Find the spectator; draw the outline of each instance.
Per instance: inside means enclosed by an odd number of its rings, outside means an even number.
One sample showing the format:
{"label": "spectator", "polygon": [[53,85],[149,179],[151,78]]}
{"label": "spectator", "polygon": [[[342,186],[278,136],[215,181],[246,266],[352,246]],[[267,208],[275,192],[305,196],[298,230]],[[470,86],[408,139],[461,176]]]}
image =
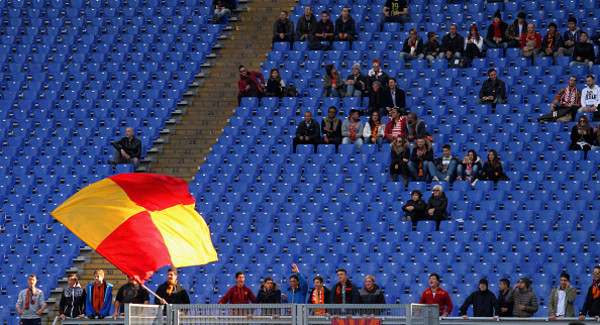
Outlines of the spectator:
{"label": "spectator", "polygon": [[506,98],[506,87],[504,81],[497,78],[497,72],[494,68],[490,68],[487,73],[489,78],[484,81],[481,87],[479,94],[480,99],[477,102],[477,104],[491,104],[504,103]]}
{"label": "spectator", "polygon": [[500,181],[508,180],[508,177],[504,173],[502,164],[499,159],[497,151],[493,149],[488,152],[488,160],[483,166],[481,174],[479,177],[479,180],[492,181],[496,183]]}
{"label": "spectator", "polygon": [[[463,55],[464,47],[464,38],[456,32],[458,29],[456,24],[451,24],[449,28],[449,34],[445,35],[442,39],[441,46],[441,53],[439,54],[439,58],[442,59],[444,58],[450,61],[454,61],[459,62]],[[458,65],[459,64],[450,62],[454,65]]]}
{"label": "spectator", "polygon": [[416,28],[411,28],[409,31],[409,36],[404,42],[403,46],[402,51],[399,58],[401,60],[407,61],[417,59],[423,59],[425,54],[424,53],[423,39],[419,36]]}
{"label": "spectator", "polygon": [[476,58],[482,57],[483,45],[483,38],[479,33],[477,26],[474,24],[469,28],[469,33],[465,41],[464,47],[465,47],[464,55],[465,59],[464,66],[469,66],[471,61]]}
{"label": "spectator", "polygon": [[290,285],[287,289],[282,292],[282,303],[303,304],[306,302],[306,298],[308,290],[307,282],[303,274],[299,270],[296,264],[294,262],[292,265],[292,272],[296,273],[290,276]]}
{"label": "spectator", "polygon": [[236,281],[236,285],[229,289],[226,293],[218,302],[218,304],[245,304],[254,303],[256,299],[255,295],[252,292],[245,284],[245,276],[243,272],[239,271],[235,275]]}
{"label": "spectator", "polygon": [[288,20],[288,15],[287,11],[283,10],[280,13],[279,18],[275,21],[273,29],[273,43],[278,42],[288,42],[292,47],[294,39],[294,24],[289,18]]}
{"label": "spectator", "polygon": [[333,144],[337,146],[342,142],[342,138],[341,129],[342,122],[337,116],[338,111],[336,107],[332,106],[328,110],[328,116],[324,117],[321,123],[321,132],[323,136],[323,143],[328,144]]}
{"label": "spectator", "polygon": [[494,317],[494,307],[496,306],[497,302],[496,296],[490,291],[488,289],[488,280],[484,278],[479,281],[478,290],[470,294],[464,302],[460,308],[459,313],[465,320],[469,318],[467,315],[467,310],[471,304],[473,306],[473,317]]}
{"label": "spectator", "polygon": [[336,20],[335,25],[335,41],[347,41],[351,42],[355,40],[356,34],[356,25],[354,19],[350,15],[350,9],[347,7],[342,8],[340,17]]}
{"label": "spectator", "polygon": [[513,303],[513,317],[531,317],[537,312],[538,308],[538,301],[537,297],[531,288],[531,281],[529,278],[523,277],[514,286],[509,292],[506,298],[506,302]]}
{"label": "spectator", "polygon": [[[560,122],[567,123],[572,120],[572,115],[574,115],[581,106],[581,96],[576,86],[577,82],[577,78],[574,76],[570,76],[569,81],[567,86],[563,88],[558,92],[550,106],[551,113],[544,114],[537,119],[538,122]],[[593,87],[593,80],[592,85]]]}
{"label": "spectator", "polygon": [[562,43],[558,50],[555,54],[555,58],[559,56],[573,56],[574,47],[576,43],[580,42],[580,36],[582,31],[577,25],[577,19],[574,17],[570,17],[568,20],[568,30],[564,32],[562,39]]}
{"label": "spectator", "polygon": [[560,44],[562,43],[562,39],[561,35],[557,32],[557,25],[552,21],[548,26],[548,33],[544,37],[541,44],[541,48],[535,51],[534,54],[535,57],[540,57],[547,56],[554,57],[554,56],[558,49]]}
{"label": "spectator", "polygon": [[388,83],[389,77],[387,73],[381,70],[381,61],[378,59],[374,59],[372,62],[372,69],[369,70],[368,74],[369,86],[369,90],[372,90],[372,86],[375,81],[376,81],[380,82],[380,86],[387,85]]}
{"label": "spectator", "polygon": [[304,11],[304,15],[299,18],[297,22],[296,29],[295,41],[307,41],[312,42],[314,39],[314,33],[315,35],[317,21],[315,16],[312,12],[312,8],[309,6],[305,6]]}
{"label": "spectator", "polygon": [[[356,300],[356,304],[386,304],[384,292],[375,282],[375,277],[369,273],[365,278],[365,286],[357,291]],[[372,316],[381,314],[381,309],[363,309],[361,311],[363,315],[368,315]]]}
{"label": "spectator", "polygon": [[443,191],[442,186],[438,184],[433,187],[433,192],[428,201],[426,208],[426,217],[430,220],[436,221],[436,230],[440,231],[439,230],[440,222],[447,219],[447,207],[448,201],[446,195]]}
{"label": "spectator", "polygon": [[400,136],[396,137],[391,146],[391,158],[390,171],[391,181],[394,182],[396,181],[396,174],[406,187],[408,185],[408,181],[409,173],[408,164],[410,155],[409,143],[404,136]]}
{"label": "spectator", "polygon": [[167,281],[163,283],[157,288],[156,293],[159,296],[154,298],[155,304],[159,305],[172,304],[190,304],[190,299],[186,290],[177,280],[178,276],[178,272],[176,268],[173,267],[168,270],[167,277]]}
{"label": "spectator", "polygon": [[407,118],[399,113],[399,110],[396,108],[392,108],[390,111],[390,118],[387,123],[384,136],[386,140],[390,142],[394,142],[397,137],[402,137],[406,136],[407,124]]}
{"label": "spectator", "polygon": [[524,36],[526,32],[527,27],[526,14],[523,12],[519,12],[517,17],[512,24],[508,26],[505,34],[505,38],[508,42],[508,47],[514,48],[515,47],[522,47],[522,36]]}
{"label": "spectator", "polygon": [[347,87],[347,92],[346,97],[362,97],[365,93],[367,89],[367,84],[368,82],[367,77],[361,74],[361,68],[359,63],[354,63],[352,67],[352,74],[348,76],[345,83]]}
{"label": "spectator", "polygon": [[[350,281],[347,276],[347,273],[345,269],[338,269],[336,272],[338,278],[338,282],[334,285],[331,291],[332,296],[331,301],[336,304],[353,304],[357,302],[358,289],[355,284]],[[342,309],[337,311],[340,314],[351,313],[351,310]]]}
{"label": "spectator", "polygon": [[585,32],[580,32],[580,41],[576,43],[573,49],[573,60],[570,64],[570,66],[579,65],[588,65],[588,71],[591,71],[592,65],[594,64],[595,58],[594,46],[588,39],[588,34]]}
{"label": "spectator", "polygon": [[427,168],[431,176],[433,181],[439,181],[440,179],[448,182],[453,181],[456,174],[456,168],[458,163],[458,159],[454,156],[451,155],[451,146],[448,144],[444,144],[442,147],[443,156],[437,158],[432,161],[426,162],[430,165]]}
{"label": "spectator", "polygon": [[382,11],[383,15],[381,21],[381,26],[383,30],[383,24],[387,22],[394,22],[405,23],[409,21],[408,14],[408,5],[406,0],[387,0],[384,6]]}
{"label": "spectator", "polygon": [[476,154],[475,150],[470,149],[465,157],[463,158],[461,163],[457,167],[457,176],[456,181],[473,181],[477,179],[479,171],[482,167],[482,163],[480,158]]}
{"label": "spectator", "polygon": [[577,290],[570,285],[570,274],[563,272],[560,276],[560,286],[553,288],[550,294],[548,305],[551,320],[556,320],[556,318],[560,318],[567,317],[571,318],[575,317],[575,309],[574,304],[577,294]]}
{"label": "spectator", "polygon": [[36,289],[37,280],[37,276],[33,274],[28,276],[28,288],[19,292],[16,304],[16,311],[21,316],[20,325],[37,325],[41,324],[41,316],[46,308],[46,303],[43,291],[37,288]]}
{"label": "spectator", "polygon": [[92,319],[97,318],[102,319],[109,316],[112,302],[112,293],[113,285],[105,281],[104,280],[104,272],[101,268],[94,271],[94,276],[95,282],[91,283],[87,285],[86,307],[85,308],[88,318]]}
{"label": "spectator", "polygon": [[527,32],[521,39],[521,47],[520,56],[525,57],[533,57],[534,53],[541,49],[542,39],[541,35],[535,31],[535,26],[532,22],[527,25]]}
{"label": "spectator", "polygon": [[578,110],[578,113],[591,112],[596,112],[597,108],[600,103],[600,87],[594,84],[595,79],[593,75],[588,75],[586,78],[586,88],[583,89],[581,95],[581,106]]}
{"label": "spectator", "polygon": [[304,121],[299,123],[296,129],[296,136],[293,140],[293,148],[295,153],[298,144],[312,144],[314,147],[314,152],[317,153],[317,146],[320,142],[320,134],[319,130],[320,128],[318,122],[312,119],[312,113],[308,110],[304,115]]}
{"label": "spectator", "polygon": [[264,77],[261,72],[253,71],[250,72],[245,66],[241,65],[238,68],[240,79],[238,82],[238,105],[240,105],[242,97],[263,97],[264,90],[265,86],[265,82]]}
{"label": "spectator", "polygon": [[[281,303],[281,292],[277,283],[275,283],[271,277],[266,277],[263,282],[259,288],[256,298],[255,303],[260,304],[277,304]],[[262,315],[274,315],[279,314],[279,308],[262,308]]]}
{"label": "spectator", "polygon": [[85,317],[86,290],[80,285],[76,274],[68,274],[68,286],[62,293],[59,305],[59,313],[62,320],[64,320],[67,318],[79,318],[81,319]]}
{"label": "spectator", "polygon": [[501,48],[506,49],[508,46],[508,42],[505,36],[506,31],[509,25],[501,19],[501,13],[498,9],[494,14],[493,18],[493,22],[488,26],[486,38],[483,41],[487,48]]}
{"label": "spectator", "polygon": [[573,126],[570,137],[571,141],[569,148],[569,150],[584,150],[584,156],[587,160],[587,152],[590,150],[596,139],[596,135],[591,127],[587,116],[583,114],[579,116],[577,125]]}
{"label": "spectator", "polygon": [[427,136],[426,128],[425,123],[422,119],[418,118],[417,113],[412,112],[407,115],[406,120],[406,125],[407,129],[406,130],[407,138],[410,142],[417,138],[421,138]]}
{"label": "spectator", "polygon": [[414,180],[420,181],[425,180],[425,178],[428,174],[427,166],[427,162],[433,160],[433,153],[430,142],[424,138],[417,138],[414,143],[413,148],[408,167]]}
{"label": "spectator", "polygon": [[593,146],[592,145],[592,150],[600,150],[600,129],[599,125],[595,125],[593,129],[594,130],[595,138],[595,142]]}
{"label": "spectator", "polygon": [[415,227],[417,223],[422,220],[426,220],[426,209],[427,205],[425,201],[423,200],[421,190],[413,190],[411,193],[411,199],[406,202],[406,204],[401,208],[405,212],[405,216],[402,221],[411,221]]}
{"label": "spectator", "polygon": [[[323,278],[320,276],[316,276],[313,280],[314,288],[308,292],[308,304],[331,304],[331,292],[328,288],[323,285]],[[313,315],[326,315],[326,308],[317,308],[313,310]]]}
{"label": "spectator", "polygon": [[383,90],[383,96],[384,104],[386,108],[385,111],[380,111],[380,116],[387,116],[390,109],[393,108],[397,108],[397,112],[403,116],[406,115],[406,98],[404,90],[397,88],[397,82],[395,78],[389,78],[388,83],[389,87]]}
{"label": "spectator", "polygon": [[579,320],[584,320],[586,316],[593,317],[597,322],[600,318],[600,265],[596,265],[593,270],[593,281],[588,290],[586,296],[585,301],[583,305],[579,316]]}
{"label": "spectator", "polygon": [[334,31],[335,31],[333,22],[329,19],[329,15],[327,11],[322,11],[321,16],[321,20],[316,23],[316,25],[314,37],[314,41],[309,44],[311,50],[329,50],[331,47],[331,45],[324,45],[320,42],[324,42],[323,41],[331,43],[334,39]]}
{"label": "spectator", "polygon": [[369,106],[367,109],[367,114],[372,114],[372,112],[376,111],[380,113],[383,112],[387,112],[384,102],[383,96],[383,92],[381,89],[381,83],[378,81],[374,81],[372,85],[372,89],[369,93]]}
{"label": "spectator", "polygon": [[134,279],[127,275],[127,283],[122,286],[118,291],[115,299],[114,308],[115,309],[113,317],[114,318],[125,315],[124,307],[126,303],[144,304],[149,305],[149,294],[147,290],[139,285]]}
{"label": "spectator", "polygon": [[212,5],[214,9],[212,21],[213,24],[218,24],[224,16],[231,16],[232,11],[236,8],[236,0],[213,0]]}
{"label": "spectator", "polygon": [[265,95],[268,97],[276,97],[281,98],[283,97],[283,93],[285,89],[285,81],[281,79],[281,74],[277,68],[272,68],[267,82]]}
{"label": "spectator", "polygon": [[363,142],[362,136],[364,132],[363,124],[356,109],[351,109],[349,117],[342,123],[342,144],[354,144],[358,152]]}
{"label": "spectator", "polygon": [[449,293],[439,287],[440,279],[439,274],[433,273],[429,275],[429,283],[430,287],[425,290],[422,294],[419,303],[422,304],[437,304],[439,307],[439,316],[446,317],[452,312],[453,306]]}
{"label": "spectator", "polygon": [[116,166],[118,164],[134,164],[134,170],[139,167],[139,159],[141,155],[142,147],[141,141],[134,136],[134,131],[132,127],[127,127],[125,134],[126,136],[117,141],[112,144],[115,149],[113,156],[113,160],[107,160],[108,163]]}
{"label": "spectator", "polygon": [[380,117],[378,112],[374,111],[371,115],[371,117],[365,125],[363,133],[364,143],[370,144],[371,143],[377,143],[380,149],[382,145],[385,133],[385,126]]}
{"label": "spectator", "polygon": [[438,41],[438,36],[435,32],[431,31],[427,33],[428,41],[423,45],[425,58],[429,61],[435,59],[439,56],[440,52],[440,44]]}
{"label": "spectator", "polygon": [[345,97],[346,93],[344,86],[344,80],[341,75],[332,64],[326,66],[326,73],[323,77],[323,86],[325,90],[324,97]]}
{"label": "spectator", "polygon": [[512,317],[513,313],[512,311],[513,305],[505,300],[510,290],[510,279],[502,278],[499,283],[499,290],[497,302],[496,306],[495,317]]}

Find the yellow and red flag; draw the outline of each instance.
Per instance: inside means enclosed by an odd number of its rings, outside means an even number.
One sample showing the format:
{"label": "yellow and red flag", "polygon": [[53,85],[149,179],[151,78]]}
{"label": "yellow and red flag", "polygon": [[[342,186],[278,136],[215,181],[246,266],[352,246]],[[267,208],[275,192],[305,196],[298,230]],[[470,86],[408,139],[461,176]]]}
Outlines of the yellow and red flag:
{"label": "yellow and red flag", "polygon": [[217,254],[212,244],[209,229],[204,220],[194,209],[195,200],[189,192],[187,183],[180,179],[168,176],[144,173],[120,174],[102,180],[84,188],[56,208],[51,214],[75,234],[123,272],[143,283],[159,268],[169,265],[180,267],[205,264],[218,260]]}

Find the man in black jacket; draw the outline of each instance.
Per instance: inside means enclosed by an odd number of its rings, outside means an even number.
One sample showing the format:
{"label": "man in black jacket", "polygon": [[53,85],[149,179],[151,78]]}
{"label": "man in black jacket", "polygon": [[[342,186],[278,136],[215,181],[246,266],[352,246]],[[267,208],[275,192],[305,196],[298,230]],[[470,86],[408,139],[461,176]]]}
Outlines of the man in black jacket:
{"label": "man in black jacket", "polygon": [[227,15],[227,16],[231,16],[232,11],[235,9],[236,5],[236,0],[213,0],[212,5],[214,9],[214,14],[212,20],[212,24],[216,24],[220,23],[221,18]]}
{"label": "man in black jacket", "polygon": [[587,65],[590,71],[595,60],[595,56],[594,47],[592,43],[588,39],[588,34],[585,32],[580,32],[580,41],[575,44],[573,51],[573,60],[570,64],[570,66],[579,65]]}
{"label": "man in black jacket", "polygon": [[304,121],[299,124],[296,130],[296,136],[293,140],[293,149],[295,153],[297,144],[313,144],[315,154],[317,151],[317,146],[320,141],[320,128],[318,122],[312,119],[312,112],[305,112],[304,117]]}
{"label": "man in black jacket", "polygon": [[113,144],[115,151],[114,150],[113,160],[107,160],[108,163],[116,166],[118,164],[134,164],[134,170],[138,168],[139,164],[139,159],[141,155],[142,147],[141,141],[134,137],[134,133],[133,128],[127,127],[125,132],[126,136],[122,138]]}
{"label": "man in black jacket", "polygon": [[[358,289],[355,284],[350,281],[347,276],[347,271],[344,269],[339,269],[336,271],[338,278],[338,282],[333,287],[331,291],[332,303],[337,304],[352,304],[356,303]],[[353,310],[346,309],[332,311],[335,313],[338,314],[351,314]]]}
{"label": "man in black jacket", "polygon": [[183,286],[179,284],[177,280],[178,274],[177,269],[173,267],[168,270],[167,277],[167,281],[163,283],[157,288],[156,293],[159,297],[155,297],[155,304],[161,305],[168,304],[190,304],[190,299],[187,292]]}
{"label": "man in black jacket", "polygon": [[484,81],[481,87],[479,94],[479,100],[477,100],[477,104],[494,104],[494,105],[498,103],[503,104],[506,100],[506,88],[505,83],[501,80],[497,78],[497,71],[493,68],[488,70],[488,79]]}
{"label": "man in black jacket", "polygon": [[289,42],[292,46],[294,39],[294,23],[288,19],[288,15],[287,11],[282,10],[280,13],[280,17],[275,21],[273,29],[273,43],[278,42]]}
{"label": "man in black jacket", "polygon": [[502,278],[499,283],[499,291],[495,308],[495,317],[512,317],[513,313],[512,314],[513,304],[506,301],[506,297],[507,297],[510,290],[510,279]]}
{"label": "man in black jacket", "polygon": [[401,116],[406,116],[406,99],[405,92],[401,89],[397,87],[397,83],[396,79],[392,77],[393,78],[389,78],[388,83],[389,87],[383,90],[382,97],[383,95],[383,104],[386,109],[384,112],[383,109],[379,112],[381,116],[389,116],[389,109],[393,108],[397,108]]}
{"label": "man in black jacket", "polygon": [[351,42],[355,40],[356,36],[356,24],[354,20],[350,15],[350,8],[344,7],[341,12],[340,17],[336,20],[335,24],[334,37],[335,41],[347,41]]}
{"label": "man in black jacket", "polygon": [[596,265],[593,270],[593,284],[589,287],[584,304],[581,310],[579,318],[580,320],[584,320],[587,315],[594,318],[597,322],[600,318],[600,265]]}
{"label": "man in black jacket", "polygon": [[494,313],[494,307],[496,306],[497,302],[496,296],[490,291],[488,289],[488,279],[481,279],[479,282],[479,286],[478,290],[469,295],[465,301],[460,308],[459,313],[465,320],[468,319],[467,312],[470,305],[473,305],[473,317],[493,317]]}
{"label": "man in black jacket", "polygon": [[312,41],[314,38],[314,34],[316,29],[316,25],[317,21],[315,16],[312,12],[312,7],[306,6],[304,9],[304,15],[299,18],[297,22],[296,29],[295,41]]}
{"label": "man in black jacket", "polygon": [[451,60],[461,59],[464,51],[465,44],[464,37],[457,33],[457,24],[451,24],[449,30],[449,34],[445,35],[442,39],[439,57],[440,59],[444,58],[450,61]]}
{"label": "man in black jacket", "polygon": [[489,48],[501,48],[505,49],[508,47],[508,43],[505,34],[508,24],[501,19],[501,14],[500,9],[494,13],[493,23],[488,26],[486,38],[484,40],[484,44]]}

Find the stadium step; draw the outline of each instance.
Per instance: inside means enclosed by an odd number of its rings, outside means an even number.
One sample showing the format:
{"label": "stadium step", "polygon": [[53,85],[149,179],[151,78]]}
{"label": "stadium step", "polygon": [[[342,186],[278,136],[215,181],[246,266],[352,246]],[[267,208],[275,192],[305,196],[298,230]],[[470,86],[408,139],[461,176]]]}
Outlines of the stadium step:
{"label": "stadium step", "polygon": [[113,295],[116,295],[116,290],[126,283],[126,278],[125,274],[118,269],[111,263],[105,259],[99,254],[95,252],[91,252],[91,262],[84,265],[84,273],[79,278],[81,285],[83,286],[94,281],[94,271],[98,269],[103,269],[105,273],[105,280],[110,283],[114,285],[114,289]]}

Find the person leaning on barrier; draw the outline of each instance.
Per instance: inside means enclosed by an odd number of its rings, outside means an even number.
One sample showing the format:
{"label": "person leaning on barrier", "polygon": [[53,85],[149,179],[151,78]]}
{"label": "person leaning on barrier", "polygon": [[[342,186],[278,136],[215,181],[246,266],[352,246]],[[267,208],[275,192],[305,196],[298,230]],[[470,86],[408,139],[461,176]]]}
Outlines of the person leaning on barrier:
{"label": "person leaning on barrier", "polygon": [[529,278],[523,277],[514,286],[509,292],[506,298],[506,302],[513,303],[513,317],[532,317],[537,311],[539,307],[537,297],[531,288],[531,281]]}
{"label": "person leaning on barrier", "polygon": [[190,304],[190,299],[187,292],[183,286],[179,284],[177,280],[178,272],[176,268],[169,268],[167,275],[167,281],[163,283],[157,288],[156,293],[160,298],[155,297],[155,304],[161,305],[168,304]]}
{"label": "person leaning on barrier", "polygon": [[252,292],[245,284],[245,276],[243,272],[239,271],[235,274],[236,281],[236,285],[229,289],[225,295],[218,301],[218,304],[228,304],[226,303],[235,304],[245,304],[254,303],[256,299],[255,295]]}
{"label": "person leaning on barrier", "polygon": [[95,281],[87,285],[86,312],[90,319],[97,318],[101,319],[109,316],[112,302],[112,293],[113,285],[104,280],[104,272],[101,268],[94,271]]}
{"label": "person leaning on barrier", "polygon": [[[358,304],[386,304],[384,292],[375,282],[375,277],[370,274],[365,277],[365,286],[358,290],[356,302]],[[364,315],[368,315],[372,316],[376,315],[380,315],[382,311],[379,309],[363,309],[358,311]]]}
{"label": "person leaning on barrier", "polygon": [[124,309],[125,303],[145,304],[149,304],[149,292],[133,279],[129,276],[126,277],[128,282],[119,288],[116,296],[114,305],[115,305],[113,318],[120,316],[124,316]]}
{"label": "person leaning on barrier", "polygon": [[560,276],[560,286],[552,289],[549,299],[548,308],[551,320],[555,320],[556,318],[567,317],[575,317],[575,309],[574,304],[577,294],[577,290],[570,285],[570,274],[563,272]]}
{"label": "person leaning on barrier", "polygon": [[430,287],[425,290],[422,294],[419,303],[422,304],[437,304],[439,307],[439,315],[443,317],[447,316],[451,313],[453,308],[453,304],[448,292],[440,288],[440,279],[439,274],[433,273],[429,275],[429,283]]}
{"label": "person leaning on barrier", "polygon": [[585,301],[580,313],[579,318],[580,320],[584,320],[586,316],[594,317],[596,321],[600,319],[600,265],[596,265],[593,270],[593,282],[589,288],[586,296]]}
{"label": "person leaning on barrier", "polygon": [[497,298],[492,292],[488,290],[488,279],[480,279],[478,286],[478,290],[470,294],[464,302],[460,308],[459,313],[463,319],[468,319],[467,312],[470,305],[473,305],[473,317],[490,317],[494,316],[494,308],[497,303]]}
{"label": "person leaning on barrier", "polygon": [[[276,304],[281,303],[281,292],[279,289],[279,285],[273,281],[272,277],[266,277],[260,287],[257,293],[255,303],[260,304]],[[278,314],[277,309],[271,308],[262,308],[262,315],[273,315]]]}
{"label": "person leaning on barrier", "polygon": [[306,280],[303,274],[299,270],[297,265],[294,262],[292,265],[292,270],[295,274],[291,275],[289,279],[290,281],[290,287],[282,291],[282,303],[303,304],[306,302],[306,297],[308,290],[308,285]]}
{"label": "person leaning on barrier", "polygon": [[[344,269],[338,269],[336,272],[338,278],[338,282],[334,285],[331,291],[332,299],[332,303],[337,304],[352,304],[356,303],[358,291],[358,289],[355,284],[350,281],[347,276],[347,271]],[[338,309],[333,312],[335,314],[352,314],[352,310]]]}
{"label": "person leaning on barrier", "polygon": [[[308,292],[308,304],[331,304],[331,292],[328,288],[323,285],[323,278],[320,276],[315,276],[313,280],[314,288]],[[326,315],[326,308],[316,308],[312,310],[314,315]]]}
{"label": "person leaning on barrier", "polygon": [[60,316],[63,320],[67,318],[85,318],[85,312],[86,290],[82,288],[78,281],[77,274],[68,274],[68,286],[62,293],[59,305],[59,310]]}

